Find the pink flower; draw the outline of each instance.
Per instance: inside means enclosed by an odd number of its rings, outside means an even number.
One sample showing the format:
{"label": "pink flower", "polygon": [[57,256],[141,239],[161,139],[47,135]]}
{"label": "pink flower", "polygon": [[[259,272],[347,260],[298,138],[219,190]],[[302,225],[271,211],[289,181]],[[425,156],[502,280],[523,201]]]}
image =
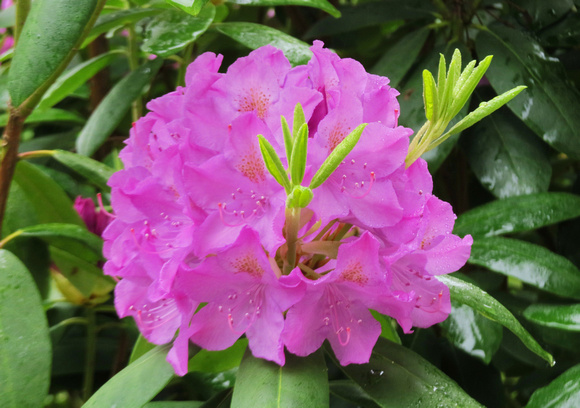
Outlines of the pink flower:
{"label": "pink flower", "polygon": [[75,200],[73,206],[75,210],[80,216],[86,225],[88,230],[96,235],[101,236],[104,230],[111,221],[111,217],[102,210],[96,211],[94,203],[91,198],[83,198],[79,195]]}

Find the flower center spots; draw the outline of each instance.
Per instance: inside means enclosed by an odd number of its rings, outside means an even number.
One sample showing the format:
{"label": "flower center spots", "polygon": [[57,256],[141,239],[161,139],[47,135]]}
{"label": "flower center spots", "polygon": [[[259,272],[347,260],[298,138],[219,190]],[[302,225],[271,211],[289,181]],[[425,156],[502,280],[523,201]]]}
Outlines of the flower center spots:
{"label": "flower center spots", "polygon": [[259,119],[264,119],[267,113],[270,103],[271,96],[267,94],[260,90],[254,88],[250,88],[248,92],[244,95],[240,97],[237,101],[239,105],[238,112],[250,112],[255,111]]}
{"label": "flower center spots", "polygon": [[368,281],[368,277],[364,274],[362,265],[358,262],[354,261],[349,264],[345,270],[341,273],[341,277],[343,280],[352,282],[357,284],[361,286],[365,285]]}
{"label": "flower center spots", "polygon": [[167,299],[162,299],[151,303],[135,304],[129,307],[129,309],[134,317],[141,331],[146,335],[150,333],[154,330],[162,326],[171,322],[180,316],[176,302],[172,297]]}
{"label": "flower center spots", "polygon": [[235,168],[242,173],[246,177],[255,183],[259,183],[265,181],[265,168],[261,156],[258,152],[256,148],[254,147],[245,155],[241,158]]}
{"label": "flower center spots", "polygon": [[335,125],[329,133],[328,135],[326,148],[327,147],[330,153],[344,140],[344,139],[350,132],[352,128],[345,126],[344,121],[340,120]]}
{"label": "flower center spots", "polygon": [[256,277],[261,278],[264,273],[264,270],[259,263],[256,257],[252,254],[247,254],[247,255],[239,257],[231,263],[232,267],[236,270],[236,273],[244,272]]}

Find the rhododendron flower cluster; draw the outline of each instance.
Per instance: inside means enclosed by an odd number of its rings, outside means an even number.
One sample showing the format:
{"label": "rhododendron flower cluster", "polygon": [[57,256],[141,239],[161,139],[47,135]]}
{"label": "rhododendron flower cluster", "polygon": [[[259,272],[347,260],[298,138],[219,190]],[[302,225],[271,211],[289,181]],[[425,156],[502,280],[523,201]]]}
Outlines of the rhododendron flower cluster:
{"label": "rhododendron flower cluster", "polygon": [[443,321],[451,310],[448,288],[434,277],[459,270],[470,256],[471,236],[462,239],[452,234],[455,216],[450,205],[432,195],[432,179],[423,159],[405,164],[411,130],[398,125],[399,105],[387,78],[368,74],[358,61],[340,58],[317,41],[312,47],[313,57],[307,65],[292,67],[281,51],[267,45],[236,61],[223,73],[218,73],[223,57],[208,52],[198,57],[187,69],[186,86],[148,103],[149,113],[135,123],[121,157],[126,167],[111,178],[111,201],[116,217],[105,231],[105,273],[120,278],[114,295],[119,316],[133,316],[142,334],[151,342],[161,344],[175,340],[168,358],[179,375],[186,374],[189,341],[209,350],[224,350],[245,334],[253,355],[284,365],[286,351],[301,356],[310,355],[327,339],[341,364],[366,363],[382,329],[369,310],[393,317],[406,332]]}

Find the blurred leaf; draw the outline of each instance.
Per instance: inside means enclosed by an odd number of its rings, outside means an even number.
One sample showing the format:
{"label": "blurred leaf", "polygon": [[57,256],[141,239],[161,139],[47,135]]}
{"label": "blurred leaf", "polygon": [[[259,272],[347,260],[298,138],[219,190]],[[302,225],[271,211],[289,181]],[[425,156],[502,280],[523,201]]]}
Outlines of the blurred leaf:
{"label": "blurred leaf", "polygon": [[574,8],[574,0],[552,0],[548,1],[542,0],[513,0],[514,3],[520,6],[523,11],[532,18],[532,23],[535,27],[540,28],[550,25],[562,17],[566,13],[572,11]]}
{"label": "blurred leaf", "polygon": [[142,334],[140,334],[136,341],[131,353],[129,360],[129,364],[131,364],[145,354],[157,346],[152,343],[150,343],[144,338]]}
{"label": "blurred leaf", "polygon": [[489,237],[475,240],[472,247],[471,256],[468,262],[472,264],[483,266],[491,270],[507,276],[515,277],[531,285],[551,293],[562,296],[580,299],[580,271],[567,259],[541,246],[518,240],[500,237]]}
{"label": "blurred leaf", "polygon": [[466,151],[472,169],[484,187],[497,197],[501,198],[542,192],[547,190],[550,182],[552,168],[541,144],[529,130],[516,118],[508,112],[500,110],[474,126],[466,137],[462,138],[462,144]]}
{"label": "blurred leaf", "polygon": [[15,7],[16,6],[12,5],[11,6],[6,8],[2,10],[0,10],[0,28],[6,28],[11,27],[15,25]]}
{"label": "blurred leaf", "polygon": [[76,0],[57,0],[53,1],[34,1],[20,36],[18,46],[13,57],[9,74],[9,90],[13,106],[19,106],[33,94],[41,95],[46,90],[66,66],[76,51],[89,22],[99,4],[99,0],[87,0],[80,2]]}
{"label": "blurred leaf", "polygon": [[460,215],[455,222],[454,233],[461,236],[470,234],[474,237],[485,237],[515,232],[528,231],[580,216],[580,196],[566,193],[548,192],[512,197],[494,201],[478,207]]}
{"label": "blurred leaf", "polygon": [[570,331],[580,332],[580,304],[566,305],[556,305],[534,304],[525,309],[524,316],[530,321],[540,325],[563,330]]}
{"label": "blurred leaf", "polygon": [[132,364],[128,366],[118,373],[93,394],[93,395],[83,406],[83,408],[124,407],[140,407],[151,400],[160,391],[161,391],[174,375],[174,371],[172,367],[165,359],[171,345],[168,345],[158,346],[144,355]]}
{"label": "blurred leaf", "polygon": [[[76,124],[81,124],[85,123],[85,119],[82,117],[72,112],[66,110],[58,109],[51,109],[44,111],[35,111],[27,117],[24,123],[29,124],[41,123],[46,122],[68,122]],[[8,114],[0,115],[0,127],[5,127],[8,121]]]}
{"label": "blurred leaf", "polygon": [[267,407],[302,408],[307,406],[316,407],[323,407],[328,406],[328,389],[327,368],[321,351],[316,352],[307,357],[298,357],[292,354],[287,353],[285,365],[281,367],[275,363],[254,357],[248,349],[239,367],[233,394],[231,408],[244,408],[252,406]]}
{"label": "blurred leaf", "polygon": [[209,0],[164,0],[168,3],[180,9],[193,16],[197,16],[205,5],[207,4]]}
{"label": "blurred leaf", "polygon": [[152,80],[163,63],[161,58],[147,62],[130,73],[115,85],[94,111],[81,132],[77,140],[76,145],[78,153],[86,156],[90,156],[96,152],[100,146],[104,143],[120,122],[131,106],[132,102],[140,96],[145,88]]}
{"label": "blurred leaf", "polygon": [[420,356],[407,348],[380,338],[374,348],[368,364],[354,364],[339,367],[381,407],[413,407],[417,406],[436,407],[460,406],[464,408],[475,407],[481,407],[481,405],[470,397],[452,380]]}
{"label": "blurred leaf", "polygon": [[521,31],[498,25],[492,25],[493,31],[481,31],[476,39],[476,47],[479,55],[494,55],[494,59],[486,75],[494,89],[500,94],[518,85],[525,85],[529,88],[508,104],[509,108],[520,118],[541,138],[556,149],[576,159],[580,158],[580,140],[576,130],[580,128],[580,95],[569,82],[564,69],[559,60],[548,56],[538,43]]}
{"label": "blurred leaf", "polygon": [[145,30],[143,43],[141,47],[143,51],[165,57],[175,54],[197,39],[209,28],[215,16],[215,7],[210,3],[195,17],[176,10],[168,10],[152,18]]}
{"label": "blurred leaf", "polygon": [[484,317],[469,306],[453,304],[451,313],[447,319],[443,321],[440,325],[450,342],[456,347],[488,364],[490,363],[493,356],[498,349],[501,343],[503,332],[501,325]]}
{"label": "blurred leaf", "polygon": [[121,53],[118,51],[112,51],[93,58],[78,65],[62,75],[54,82],[44,95],[39,104],[37,110],[42,111],[50,108],[72,93],[85,83],[97,73],[112,63]]}
{"label": "blurred leaf", "polygon": [[204,403],[200,408],[230,408],[232,397],[233,391],[232,387],[219,393],[214,396]]}
{"label": "blurred leaf", "polygon": [[157,402],[150,402],[143,406],[143,408],[197,408],[201,407],[205,403],[202,401],[161,401]]}
{"label": "blurred leaf", "polygon": [[546,46],[555,47],[576,47],[580,42],[580,13],[576,12],[575,13],[571,13],[562,21],[543,30],[539,34],[539,38]]}
{"label": "blurred leaf", "polygon": [[326,12],[332,16],[338,18],[341,14],[331,3],[326,0],[226,0],[230,3],[242,5],[257,6],[300,6],[317,8],[322,10]]}
{"label": "blurred leaf", "polygon": [[452,300],[458,303],[469,306],[480,313],[485,317],[502,325],[507,328],[512,332],[525,344],[527,348],[553,365],[554,361],[551,355],[544,350],[519,322],[507,308],[480,288],[470,283],[448,275],[441,275],[436,278],[449,287]]}
{"label": "blurred leaf", "polygon": [[273,28],[258,24],[243,22],[229,22],[213,25],[217,30],[238,42],[252,49],[255,49],[269,44],[283,51],[286,56],[293,66],[307,63],[313,55],[307,44],[291,36]]}
{"label": "blurred leaf", "polygon": [[218,373],[232,369],[239,366],[248,344],[248,340],[244,338],[239,340],[232,346],[225,350],[211,351],[203,349],[196,354],[189,362],[189,371],[195,371],[211,373]]}
{"label": "blurred leaf", "polygon": [[90,182],[105,190],[111,189],[107,185],[108,180],[115,171],[115,170],[102,163],[85,156],[62,150],[54,150],[52,156],[56,160],[62,164],[72,169],[84,177]]}
{"label": "blurred leaf", "polygon": [[358,407],[365,408],[379,408],[380,406],[375,403],[364,391],[358,384],[350,380],[335,380],[329,382],[330,392],[354,404]]}
{"label": "blurred leaf", "polygon": [[533,393],[525,408],[577,408],[580,404],[580,363],[565,372],[553,381],[547,386],[539,389]]}
{"label": "blurred leaf", "polygon": [[393,320],[392,318],[381,314],[373,310],[370,310],[372,315],[381,325],[381,336],[386,339],[398,344],[402,344],[399,336],[396,330],[391,323]]}
{"label": "blurred leaf", "polygon": [[0,348],[1,352],[0,365],[0,399],[3,407],[8,408],[38,407],[42,406],[49,389],[51,360],[52,355],[47,322],[38,291],[27,269],[13,254],[0,248]]}

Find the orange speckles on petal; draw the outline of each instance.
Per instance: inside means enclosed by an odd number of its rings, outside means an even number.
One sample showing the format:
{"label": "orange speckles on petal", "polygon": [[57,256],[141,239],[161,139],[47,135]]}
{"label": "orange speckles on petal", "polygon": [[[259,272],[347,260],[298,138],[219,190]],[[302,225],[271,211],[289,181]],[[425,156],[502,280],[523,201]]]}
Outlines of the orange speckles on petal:
{"label": "orange speckles on petal", "polygon": [[260,278],[264,274],[264,270],[259,263],[257,258],[252,254],[246,254],[235,259],[231,264],[235,271],[235,273],[247,273],[253,276]]}
{"label": "orange speckles on petal", "polygon": [[358,262],[351,262],[345,269],[341,274],[341,279],[347,281],[353,282],[358,284],[362,286],[368,282],[368,277],[364,274],[362,265]]}
{"label": "orange speckles on petal", "polygon": [[344,125],[344,121],[337,121],[334,127],[329,133],[327,141],[327,147],[330,152],[334,150],[344,139],[350,132],[351,128]]}
{"label": "orange speckles on petal", "polygon": [[258,118],[263,119],[266,117],[270,104],[271,99],[271,95],[267,94],[262,90],[254,88],[251,88],[244,94],[235,99],[238,104],[238,112],[249,112],[256,111]]}
{"label": "orange speckles on petal", "polygon": [[265,168],[262,157],[258,152],[256,148],[254,147],[245,155],[241,158],[235,168],[242,173],[246,177],[255,183],[259,183],[265,181],[266,177]]}

